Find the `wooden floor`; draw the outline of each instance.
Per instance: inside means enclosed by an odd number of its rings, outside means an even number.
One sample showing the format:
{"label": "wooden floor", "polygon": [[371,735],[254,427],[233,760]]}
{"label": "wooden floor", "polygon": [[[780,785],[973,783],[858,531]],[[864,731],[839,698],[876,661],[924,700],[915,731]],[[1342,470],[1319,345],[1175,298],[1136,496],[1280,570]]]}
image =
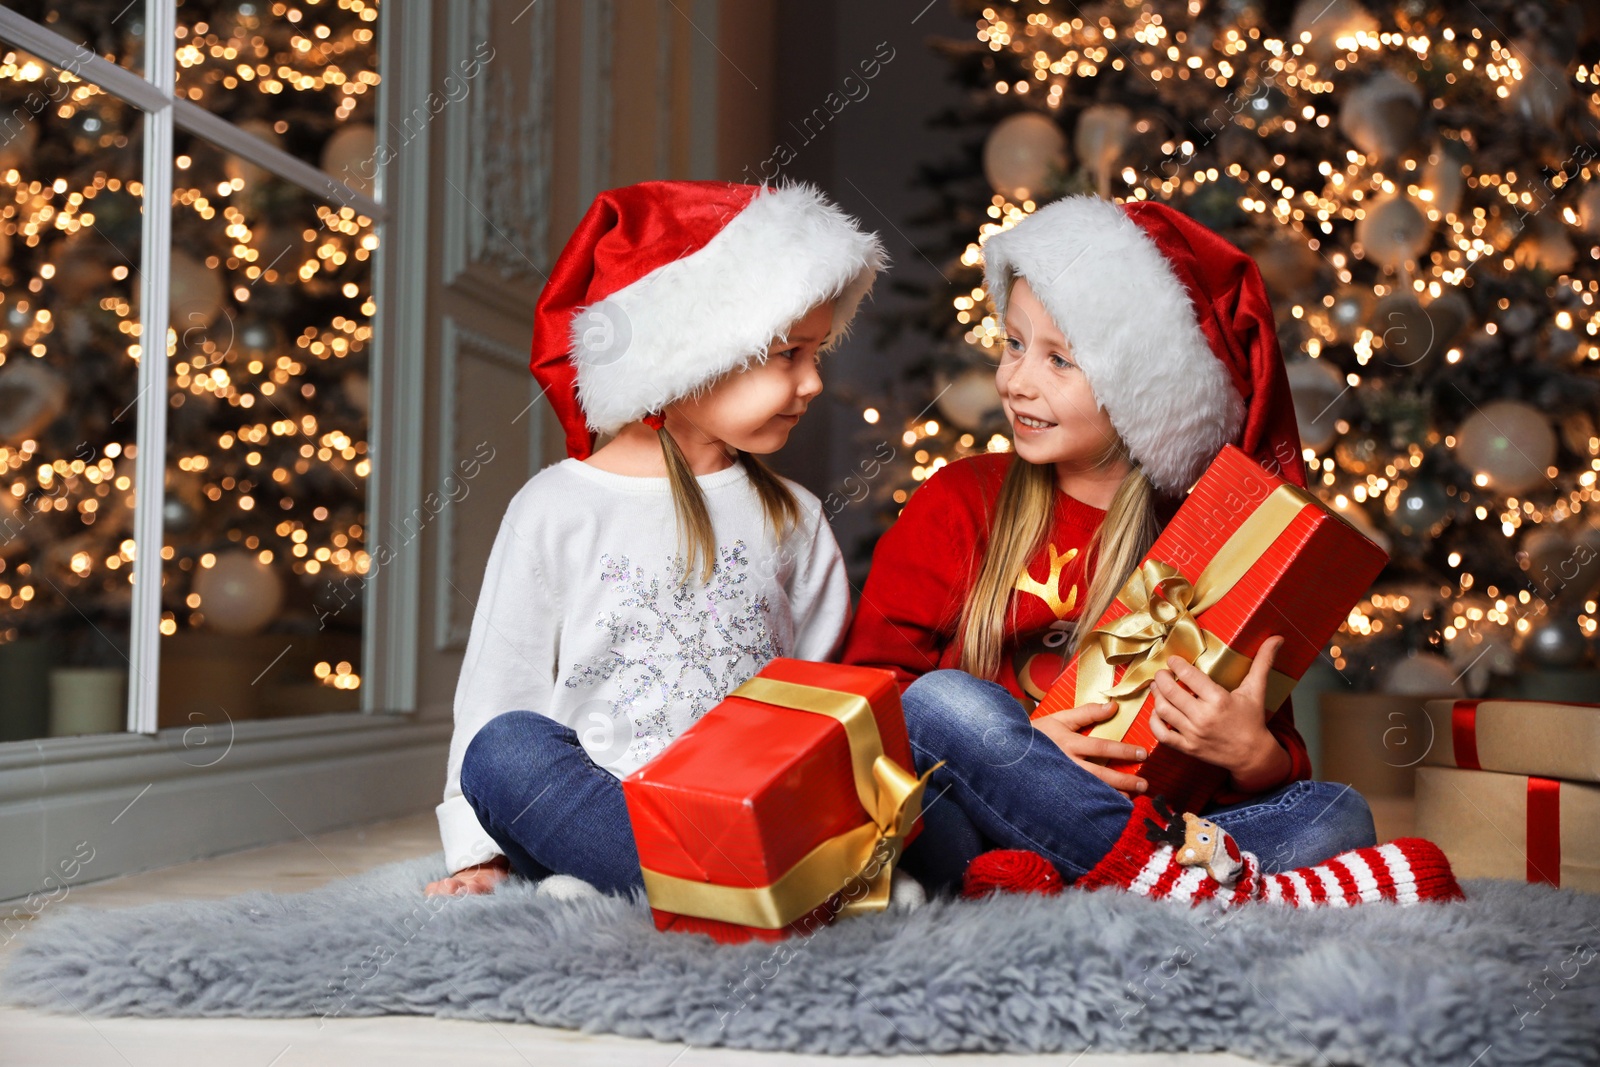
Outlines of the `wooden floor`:
{"label": "wooden floor", "polygon": [[[1258,1062],[1227,1055],[940,1056],[862,1057],[797,1056],[722,1049],[705,1049],[525,1025],[398,1016],[367,1019],[211,1020],[90,1019],[84,1015],[0,1009],[0,1062],[9,1067],[135,1067],[221,1063],[233,1067],[307,1067],[324,1064],[345,1067],[471,1064],[475,1067],[620,1064],[671,1067],[777,1064],[844,1065],[893,1062],[956,1065],[990,1063],[1060,1067],[1240,1067]],[[222,898],[253,889],[298,892],[390,862],[425,855],[440,848],[432,812],[405,819],[298,840],[74,888],[69,899],[76,905],[113,908],[177,899]],[[1410,832],[1409,801],[1373,805],[1382,841]],[[1,965],[14,944],[0,944]]]}

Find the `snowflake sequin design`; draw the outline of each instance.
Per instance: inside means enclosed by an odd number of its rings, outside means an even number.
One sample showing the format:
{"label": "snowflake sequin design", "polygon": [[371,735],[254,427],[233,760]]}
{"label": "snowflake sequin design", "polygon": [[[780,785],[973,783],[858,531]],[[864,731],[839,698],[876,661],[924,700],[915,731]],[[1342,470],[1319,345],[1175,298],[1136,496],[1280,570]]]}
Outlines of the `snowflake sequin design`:
{"label": "snowflake sequin design", "polygon": [[676,581],[685,561],[678,555],[667,558],[665,574],[650,574],[624,556],[602,555],[600,579],[617,606],[596,621],[609,640],[609,651],[586,663],[575,664],[565,684],[568,688],[611,686],[617,708],[633,723],[636,753],[641,763],[661,751],[683,729],[773,658],[784,654],[771,625],[768,596],[755,590],[747,546],[741,539],[718,549],[711,580]]}

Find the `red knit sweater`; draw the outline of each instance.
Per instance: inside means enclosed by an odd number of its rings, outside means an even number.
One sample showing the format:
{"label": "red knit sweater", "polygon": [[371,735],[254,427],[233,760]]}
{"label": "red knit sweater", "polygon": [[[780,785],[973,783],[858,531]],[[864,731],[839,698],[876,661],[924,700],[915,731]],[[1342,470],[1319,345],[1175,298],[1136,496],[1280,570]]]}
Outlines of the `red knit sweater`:
{"label": "red knit sweater", "polygon": [[[943,467],[912,495],[896,523],[881,537],[842,656],[845,663],[887,668],[897,675],[902,689],[925,672],[959,666],[960,648],[956,638],[963,602],[981,564],[995,504],[1011,453],[970,457]],[[997,680],[1031,711],[1069,660],[1089,575],[1085,565],[1089,541],[1105,517],[1105,512],[1059,492],[1047,542],[1017,582]],[[1284,782],[1311,778],[1310,759],[1287,700],[1267,726],[1290,756],[1291,769]],[[1253,795],[1229,790],[1215,797],[1212,807],[1250,799]]]}

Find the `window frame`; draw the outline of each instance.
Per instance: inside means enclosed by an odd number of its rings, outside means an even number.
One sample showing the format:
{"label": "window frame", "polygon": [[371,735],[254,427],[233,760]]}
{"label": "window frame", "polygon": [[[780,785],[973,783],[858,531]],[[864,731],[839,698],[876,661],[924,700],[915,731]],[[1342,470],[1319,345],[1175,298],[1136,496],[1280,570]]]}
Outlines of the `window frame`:
{"label": "window frame", "polygon": [[[131,72],[10,9],[0,8],[0,42],[20,47],[139,108],[145,121],[141,202],[140,319],[144,350],[139,363],[136,422],[135,503],[128,707],[124,733],[98,736],[103,740],[157,734],[164,492],[146,493],[145,486],[163,487],[168,454],[166,400],[172,373],[162,345],[148,342],[167,335],[175,128],[195,134],[336,205],[347,206],[372,219],[379,239],[373,262],[375,312],[369,362],[371,397],[366,514],[368,531],[388,529],[421,504],[427,275],[426,256],[428,151],[425,143],[408,152],[390,152],[390,118],[425,93],[430,61],[427,5],[384,4],[379,19],[378,164],[372,197],[175,94],[176,0],[145,0],[145,73]],[[414,551],[370,571],[363,584],[362,709],[343,716],[416,711],[421,561]],[[51,747],[70,752],[82,746],[82,738],[48,738],[0,744],[0,750],[23,745],[40,757]],[[285,721],[234,723],[236,734],[281,735]],[[144,358],[153,349],[164,358]]]}

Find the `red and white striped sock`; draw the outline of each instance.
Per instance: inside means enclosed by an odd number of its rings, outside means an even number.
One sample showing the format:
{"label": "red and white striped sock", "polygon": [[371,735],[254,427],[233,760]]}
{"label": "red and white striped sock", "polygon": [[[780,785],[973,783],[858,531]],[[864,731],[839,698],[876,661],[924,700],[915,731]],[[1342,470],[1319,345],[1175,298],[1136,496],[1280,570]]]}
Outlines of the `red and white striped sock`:
{"label": "red and white striped sock", "polygon": [[1072,884],[1079,889],[1117,888],[1155,899],[1170,899],[1197,903],[1210,899],[1229,907],[1255,900],[1299,906],[1323,905],[1341,907],[1386,900],[1406,905],[1421,901],[1461,899],[1462,893],[1443,854],[1434,843],[1418,838],[1404,838],[1385,845],[1344,852],[1318,865],[1271,875],[1261,875],[1256,855],[1240,850],[1231,837],[1216,824],[1192,814],[1174,815],[1144,797],[1137,798],[1131,819],[1116,844],[1096,866]]}

